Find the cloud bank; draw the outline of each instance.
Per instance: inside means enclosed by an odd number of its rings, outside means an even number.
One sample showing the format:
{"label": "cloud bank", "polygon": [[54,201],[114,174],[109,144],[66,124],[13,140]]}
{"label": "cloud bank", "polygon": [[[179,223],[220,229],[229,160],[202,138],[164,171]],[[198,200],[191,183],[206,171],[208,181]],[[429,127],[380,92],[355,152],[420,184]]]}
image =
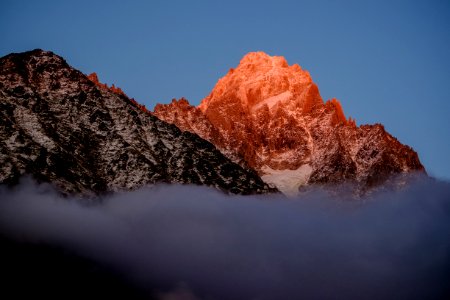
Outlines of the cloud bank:
{"label": "cloud bank", "polygon": [[450,280],[450,184],[420,177],[401,191],[385,191],[359,201],[339,201],[318,190],[310,191],[297,199],[286,199],[281,196],[228,196],[214,190],[202,187],[161,185],[109,196],[99,204],[85,205],[74,199],[61,199],[50,187],[26,182],[13,190],[0,188],[0,235],[28,245],[45,244],[65,249],[114,270],[146,296],[158,299],[398,299],[437,299],[449,296],[447,284]]}

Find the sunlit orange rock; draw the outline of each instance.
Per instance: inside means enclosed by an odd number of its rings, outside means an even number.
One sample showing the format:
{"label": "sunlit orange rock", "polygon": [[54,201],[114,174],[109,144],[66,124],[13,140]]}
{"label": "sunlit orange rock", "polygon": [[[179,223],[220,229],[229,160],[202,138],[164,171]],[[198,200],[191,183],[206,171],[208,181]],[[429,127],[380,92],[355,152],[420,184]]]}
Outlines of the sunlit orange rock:
{"label": "sunlit orange rock", "polygon": [[145,105],[140,104],[133,98],[128,97],[123,91],[120,87],[116,87],[113,83],[110,88],[108,85],[100,82],[98,78],[98,75],[94,72],[86,76],[88,79],[101,89],[108,90],[116,94],[121,96],[125,96],[128,100],[142,111],[146,113],[151,114],[151,112],[146,109]]}
{"label": "sunlit orange rock", "polygon": [[98,80],[98,75],[94,72],[86,76],[90,80],[99,87],[104,88],[108,88],[106,84],[100,83],[99,78]]}
{"label": "sunlit orange rock", "polygon": [[155,107],[154,114],[165,121],[175,124],[182,130],[190,131],[199,135],[212,143],[226,155],[238,163],[245,164],[254,169],[267,183],[271,183],[287,194],[295,194],[302,185],[309,184],[336,183],[350,180],[366,186],[375,184],[379,178],[386,178],[392,174],[424,169],[412,148],[403,145],[390,135],[379,125],[365,125],[358,128],[354,119],[346,118],[340,102],[335,98],[324,103],[320,95],[318,87],[313,82],[309,73],[296,64],[289,66],[285,59],[279,56],[270,56],[262,52],[253,52],[244,56],[237,67],[231,70],[219,80],[214,88],[198,107],[193,107],[184,99],[165,105],[159,104]]}
{"label": "sunlit orange rock", "polygon": [[116,87],[113,83],[111,87],[108,87],[108,85],[100,82],[98,78],[98,75],[94,72],[88,75],[87,74],[87,78],[93,82],[94,84],[103,89],[107,89],[117,94],[126,96],[124,92],[118,87]]}

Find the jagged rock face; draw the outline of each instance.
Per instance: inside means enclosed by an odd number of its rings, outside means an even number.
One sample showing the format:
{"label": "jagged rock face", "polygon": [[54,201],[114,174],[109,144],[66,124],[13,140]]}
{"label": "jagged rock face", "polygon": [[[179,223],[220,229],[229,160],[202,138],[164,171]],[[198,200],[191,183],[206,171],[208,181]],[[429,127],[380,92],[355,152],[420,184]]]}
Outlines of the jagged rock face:
{"label": "jagged rock face", "polygon": [[236,162],[243,162],[258,172],[265,182],[273,184],[286,194],[296,194],[300,186],[310,184],[342,183],[349,180],[357,183],[365,189],[381,182],[392,174],[414,171],[424,171],[416,153],[410,147],[403,145],[385,131],[382,125],[366,125],[357,127],[354,120],[346,118],[339,101],[333,99],[324,103],[317,87],[313,82],[308,72],[295,65],[289,66],[283,57],[272,57],[262,52],[245,55],[236,69],[231,69],[216,85],[211,93],[196,107],[191,106],[184,100],[165,105],[157,105],[153,113],[158,117],[176,125],[181,129],[193,132],[212,142],[226,155]]}
{"label": "jagged rock face", "polygon": [[210,143],[189,132],[182,132],[176,127],[153,116],[117,88],[99,84],[97,76],[92,75],[88,78],[80,72],[72,68],[60,57],[50,52],[35,50],[19,54],[11,54],[0,59],[0,183],[15,183],[22,174],[29,174],[41,181],[55,183],[64,193],[98,194],[102,192],[129,189],[156,182],[205,184],[226,191],[243,194],[267,192],[271,190],[261,180],[254,171],[246,170],[225,157]]}

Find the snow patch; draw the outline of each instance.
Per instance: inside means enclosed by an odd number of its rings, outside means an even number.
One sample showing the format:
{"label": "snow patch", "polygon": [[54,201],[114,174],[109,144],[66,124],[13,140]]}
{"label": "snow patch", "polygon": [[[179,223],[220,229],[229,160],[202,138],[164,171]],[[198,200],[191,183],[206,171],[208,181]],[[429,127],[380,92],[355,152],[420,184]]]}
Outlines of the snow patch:
{"label": "snow patch", "polygon": [[47,136],[40,123],[36,115],[29,110],[18,105],[14,111],[14,116],[18,124],[36,143],[49,150],[51,150],[56,147],[54,142]]}
{"label": "snow patch", "polygon": [[267,166],[263,166],[261,170],[265,174],[260,177],[263,181],[269,184],[274,185],[285,195],[291,197],[297,196],[299,192],[298,190],[300,186],[306,185],[307,181],[312,173],[312,168],[309,164],[305,164],[294,170],[275,170]]}
{"label": "snow patch", "polygon": [[253,111],[257,110],[262,107],[266,104],[268,105],[269,109],[279,102],[281,102],[290,99],[292,96],[291,92],[288,90],[284,92],[274,96],[267,98],[256,105],[252,108],[252,112]]}

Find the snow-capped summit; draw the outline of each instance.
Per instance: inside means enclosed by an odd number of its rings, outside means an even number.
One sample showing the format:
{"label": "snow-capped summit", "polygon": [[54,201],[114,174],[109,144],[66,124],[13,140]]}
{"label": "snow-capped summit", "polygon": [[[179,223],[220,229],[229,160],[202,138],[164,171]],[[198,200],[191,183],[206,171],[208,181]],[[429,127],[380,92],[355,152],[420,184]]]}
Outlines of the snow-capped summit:
{"label": "snow-capped summit", "polygon": [[186,101],[156,106],[153,112],[156,116],[176,125],[182,130],[193,132],[210,141],[227,156],[233,160],[256,170],[265,182],[272,184],[288,195],[296,194],[301,186],[311,184],[340,183],[351,180],[364,189],[381,183],[392,174],[415,171],[424,171],[416,153],[410,147],[403,145],[383,129],[382,125],[365,125],[357,127],[355,121],[346,117],[339,101],[335,99],[324,102],[321,97],[317,85],[313,82],[309,73],[296,64],[289,66],[285,59],[279,56],[270,56],[262,52],[253,52],[244,56],[237,67],[221,78],[208,96],[196,107],[186,105]]}

